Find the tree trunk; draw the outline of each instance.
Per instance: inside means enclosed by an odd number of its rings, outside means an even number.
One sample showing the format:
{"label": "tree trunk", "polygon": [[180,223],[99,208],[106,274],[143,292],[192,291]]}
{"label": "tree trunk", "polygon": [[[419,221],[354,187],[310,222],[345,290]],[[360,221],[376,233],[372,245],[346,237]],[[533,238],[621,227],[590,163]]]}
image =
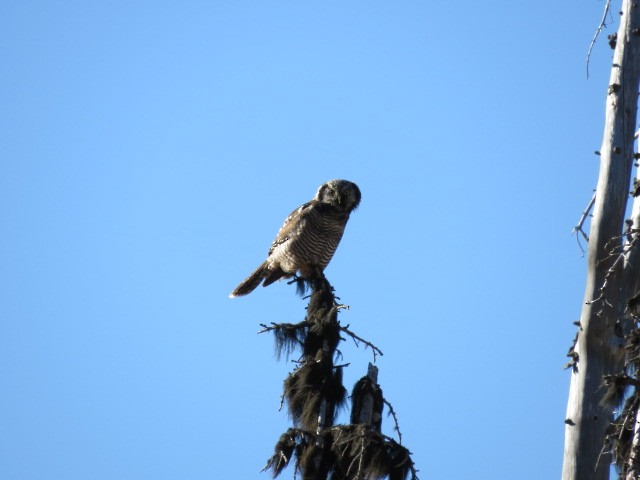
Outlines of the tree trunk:
{"label": "tree trunk", "polygon": [[638,418],[640,415],[640,410],[636,410],[636,418],[634,426],[632,441],[631,445],[629,462],[631,466],[624,476],[624,480],[638,480],[640,472],[637,470],[636,465],[638,462],[638,458],[640,455],[640,418]]}
{"label": "tree trunk", "polygon": [[577,364],[572,372],[566,419],[563,480],[605,480],[609,478],[610,455],[603,451],[604,437],[612,415],[610,409],[599,404],[606,390],[601,388],[604,375],[616,373],[621,369],[620,338],[615,335],[616,323],[624,313],[631,281],[635,286],[636,278],[629,278],[622,250],[625,214],[634,156],[634,137],[638,96],[640,25],[640,6],[632,1],[623,0],[621,18],[607,98],[605,125],[601,154],[601,162],[589,240],[587,280],[577,342],[574,349],[577,354]]}

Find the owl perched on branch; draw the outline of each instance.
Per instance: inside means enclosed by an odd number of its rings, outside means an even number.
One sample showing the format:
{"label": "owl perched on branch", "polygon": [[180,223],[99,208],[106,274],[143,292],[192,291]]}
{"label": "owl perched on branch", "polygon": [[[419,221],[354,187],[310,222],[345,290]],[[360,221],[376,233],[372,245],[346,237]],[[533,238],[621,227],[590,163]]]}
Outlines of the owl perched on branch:
{"label": "owl perched on branch", "polygon": [[230,294],[231,298],[249,294],[261,283],[266,286],[280,279],[292,277],[297,274],[303,279],[319,278],[331,259],[340,241],[351,212],[357,208],[361,199],[361,192],[356,184],[346,180],[332,180],[320,186],[314,198],[293,211],[285,220],[269,250],[267,259],[245,280]]}

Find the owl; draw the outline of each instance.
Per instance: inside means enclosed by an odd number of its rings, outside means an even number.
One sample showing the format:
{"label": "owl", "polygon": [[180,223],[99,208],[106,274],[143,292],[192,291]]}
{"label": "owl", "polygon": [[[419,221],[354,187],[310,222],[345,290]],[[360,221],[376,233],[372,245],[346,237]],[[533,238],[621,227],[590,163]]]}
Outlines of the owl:
{"label": "owl", "polygon": [[330,181],[320,186],[314,198],[293,211],[285,220],[269,250],[267,259],[245,280],[230,294],[230,298],[246,295],[253,291],[261,282],[265,287],[282,278],[288,278],[298,275],[305,280],[320,277],[330,261],[340,241],[351,212],[357,208],[361,199],[361,194],[357,185],[351,181],[337,179]]}

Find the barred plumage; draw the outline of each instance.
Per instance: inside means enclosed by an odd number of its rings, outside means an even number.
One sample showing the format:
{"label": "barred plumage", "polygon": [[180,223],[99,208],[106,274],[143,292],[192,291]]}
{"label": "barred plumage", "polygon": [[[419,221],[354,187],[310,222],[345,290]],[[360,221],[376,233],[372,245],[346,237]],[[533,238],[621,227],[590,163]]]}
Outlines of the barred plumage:
{"label": "barred plumage", "polygon": [[321,186],[313,199],[292,212],[285,220],[269,250],[268,258],[244,281],[231,293],[230,297],[245,295],[254,290],[261,282],[266,286],[282,278],[289,278],[298,273],[300,277],[308,279],[319,275],[327,266],[336,250],[351,212],[357,208],[360,202],[361,194],[356,184],[346,180],[331,180]]}

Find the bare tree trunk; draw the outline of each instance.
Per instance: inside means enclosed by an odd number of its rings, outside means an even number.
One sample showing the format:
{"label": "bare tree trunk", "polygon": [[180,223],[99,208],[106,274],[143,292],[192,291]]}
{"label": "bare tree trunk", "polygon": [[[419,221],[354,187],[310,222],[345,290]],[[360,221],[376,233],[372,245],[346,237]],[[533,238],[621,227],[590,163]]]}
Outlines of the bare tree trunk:
{"label": "bare tree trunk", "polygon": [[587,280],[577,342],[574,348],[577,362],[572,372],[566,419],[563,480],[603,480],[609,477],[610,454],[603,452],[605,432],[613,415],[609,408],[599,405],[606,389],[601,388],[604,375],[618,372],[622,366],[622,357],[619,353],[620,340],[615,334],[616,323],[624,312],[631,284],[636,285],[636,278],[630,278],[622,249],[625,213],[634,155],[634,136],[638,96],[638,82],[640,71],[640,6],[632,1],[623,0],[621,18],[607,98],[605,125],[601,154],[601,163],[589,240]]}

